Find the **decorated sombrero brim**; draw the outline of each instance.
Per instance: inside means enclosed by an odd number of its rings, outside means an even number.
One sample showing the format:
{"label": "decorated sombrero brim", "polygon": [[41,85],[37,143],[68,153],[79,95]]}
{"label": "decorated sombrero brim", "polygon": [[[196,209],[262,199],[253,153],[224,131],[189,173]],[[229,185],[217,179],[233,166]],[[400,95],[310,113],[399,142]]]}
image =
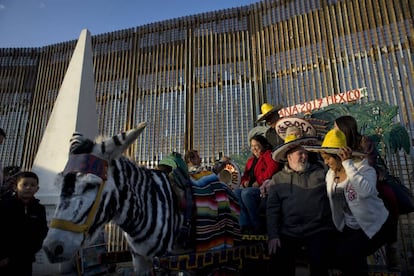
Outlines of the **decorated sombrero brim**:
{"label": "decorated sombrero brim", "polygon": [[[307,151],[314,152],[322,152],[330,154],[338,154],[340,150],[339,148],[328,147],[314,146],[304,146],[304,147]],[[365,153],[357,151],[353,151],[352,154],[352,156],[361,157],[368,155]]]}
{"label": "decorated sombrero brim", "polygon": [[281,162],[285,162],[287,153],[289,151],[300,146],[313,146],[321,143],[320,142],[318,138],[319,137],[301,137],[303,138],[298,138],[294,140],[288,142],[276,148],[272,153],[272,158],[276,161]]}
{"label": "decorated sombrero brim", "polygon": [[224,167],[218,174],[218,176],[219,180],[225,183],[232,189],[233,189],[239,186],[241,179],[241,173],[239,167],[233,161],[229,161]]}
{"label": "decorated sombrero brim", "polygon": [[276,124],[275,129],[277,134],[283,139],[285,139],[286,135],[286,130],[290,127],[296,127],[302,130],[303,135],[311,137],[316,136],[317,136],[317,132],[313,125],[306,120],[296,117],[284,117],[280,119],[276,122]]}

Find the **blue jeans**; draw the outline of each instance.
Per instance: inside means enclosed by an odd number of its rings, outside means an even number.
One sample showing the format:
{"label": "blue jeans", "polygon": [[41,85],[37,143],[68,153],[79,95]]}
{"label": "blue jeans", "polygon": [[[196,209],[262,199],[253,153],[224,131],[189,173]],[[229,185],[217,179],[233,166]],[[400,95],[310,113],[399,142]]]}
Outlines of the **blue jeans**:
{"label": "blue jeans", "polygon": [[260,189],[257,187],[249,187],[247,188],[237,188],[234,192],[239,202],[240,208],[240,215],[239,219],[240,227],[244,228],[249,227],[256,230],[259,226],[259,209],[261,200],[260,195]]}

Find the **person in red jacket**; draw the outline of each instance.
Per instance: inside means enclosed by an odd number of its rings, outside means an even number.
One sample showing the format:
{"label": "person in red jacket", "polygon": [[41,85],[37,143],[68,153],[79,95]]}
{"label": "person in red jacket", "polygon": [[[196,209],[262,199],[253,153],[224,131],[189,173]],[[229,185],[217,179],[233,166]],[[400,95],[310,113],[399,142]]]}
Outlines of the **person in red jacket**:
{"label": "person in red jacket", "polygon": [[259,216],[259,210],[261,201],[260,192],[260,187],[264,182],[266,180],[271,178],[280,168],[280,164],[272,159],[271,146],[265,137],[261,135],[256,135],[249,139],[252,156],[247,161],[242,178],[241,179],[240,187],[235,190],[235,194],[238,199],[241,210],[239,220],[240,226],[243,233],[258,234],[261,227]]}

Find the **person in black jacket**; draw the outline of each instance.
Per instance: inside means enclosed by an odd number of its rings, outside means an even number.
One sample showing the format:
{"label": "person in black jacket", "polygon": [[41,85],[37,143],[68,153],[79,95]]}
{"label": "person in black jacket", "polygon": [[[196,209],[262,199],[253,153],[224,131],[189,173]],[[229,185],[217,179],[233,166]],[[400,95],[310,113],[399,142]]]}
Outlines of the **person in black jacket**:
{"label": "person in black jacket", "polygon": [[268,238],[268,252],[271,258],[270,275],[294,276],[296,263],[304,247],[306,248],[306,256],[309,263],[310,276],[328,276],[331,261],[330,256],[333,252],[332,241],[336,235],[336,230],[334,226],[325,184],[325,169],[321,164],[308,162],[308,153],[303,146],[317,144],[319,140],[315,137],[304,137],[298,138],[294,135],[288,135],[285,139],[285,143],[273,151],[272,158],[279,162],[285,162],[285,168],[273,175],[268,192],[266,214]]}
{"label": "person in black jacket", "polygon": [[34,172],[20,172],[16,177],[17,184],[16,189],[16,193],[12,198],[0,201],[0,218],[2,225],[0,228],[0,275],[17,275],[21,276],[32,275],[32,264],[35,260],[35,254],[41,249],[43,241],[47,234],[48,230],[45,208],[34,196],[39,188],[39,181],[38,177]]}

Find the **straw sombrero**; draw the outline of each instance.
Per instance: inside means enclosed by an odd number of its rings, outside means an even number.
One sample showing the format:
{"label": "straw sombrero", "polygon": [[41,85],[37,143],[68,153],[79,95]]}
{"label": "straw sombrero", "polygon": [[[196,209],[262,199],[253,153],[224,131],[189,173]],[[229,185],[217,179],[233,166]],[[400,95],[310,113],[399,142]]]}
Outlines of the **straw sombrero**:
{"label": "straw sombrero", "polygon": [[[345,147],[347,146],[345,134],[341,131],[337,129],[332,129],[326,134],[322,143],[320,146],[304,146],[305,149],[311,152],[324,152],[330,154],[338,154],[341,148]],[[366,156],[366,153],[361,152],[357,151],[353,151],[351,156]]]}
{"label": "straw sombrero", "polygon": [[287,135],[285,139],[285,144],[281,145],[274,150],[272,154],[272,158],[276,161],[281,162],[285,162],[286,158],[287,152],[293,149],[298,147],[308,145],[306,146],[316,145],[320,143],[320,142],[317,137],[306,137],[297,138],[296,135]]}
{"label": "straw sombrero", "polygon": [[274,106],[268,103],[264,103],[261,107],[261,115],[260,113],[256,122],[259,122],[265,120],[275,113],[282,109],[284,107],[281,105]]}
{"label": "straw sombrero", "polygon": [[269,128],[270,127],[264,126],[257,126],[253,128],[248,132],[248,138],[247,140],[249,144],[251,139],[251,138],[257,135],[262,135],[260,136],[266,137],[266,133]]}

